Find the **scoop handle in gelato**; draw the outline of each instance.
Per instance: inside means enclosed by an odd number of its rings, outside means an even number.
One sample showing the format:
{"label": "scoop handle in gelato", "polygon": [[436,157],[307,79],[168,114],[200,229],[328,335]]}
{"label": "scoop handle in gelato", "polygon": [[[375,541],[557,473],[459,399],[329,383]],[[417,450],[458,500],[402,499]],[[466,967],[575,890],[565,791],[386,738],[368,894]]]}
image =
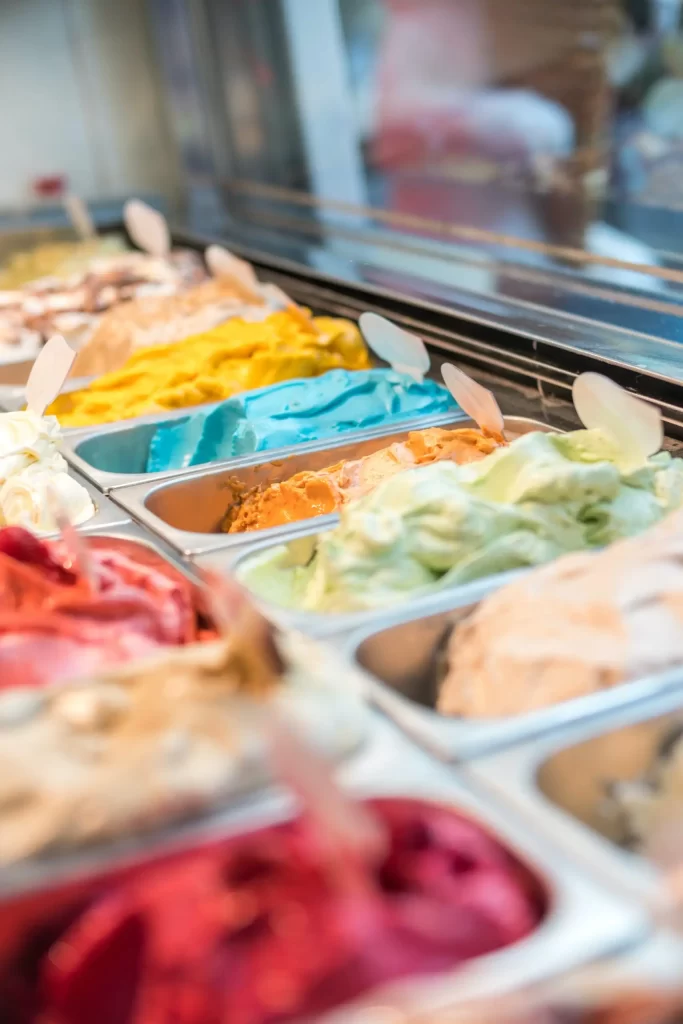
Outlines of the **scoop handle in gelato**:
{"label": "scoop handle in gelato", "polygon": [[46,409],[60,392],[72,367],[76,354],[61,335],[56,334],[50,338],[38,355],[31,369],[26,386],[26,401],[28,409],[38,417],[42,417]]}
{"label": "scoop handle in gelato", "polygon": [[441,368],[442,375],[445,383],[457,403],[478,426],[489,435],[501,440],[504,434],[505,425],[502,413],[493,393],[479,384],[460,369],[449,363],[444,363]]}
{"label": "scoop handle in gelato", "polygon": [[123,209],[124,222],[129,235],[139,248],[153,256],[163,258],[170,252],[171,246],[170,232],[165,218],[161,213],[142,201],[134,199],[126,202]]}
{"label": "scoop handle in gelato", "polygon": [[423,340],[416,335],[406,331],[382,316],[374,313],[366,312],[359,317],[359,326],[368,345],[379,357],[389,364],[394,371],[409,375],[419,383],[428,371],[430,364],[430,357]]}
{"label": "scoop handle in gelato", "polygon": [[238,258],[224,247],[214,244],[207,248],[205,254],[205,260],[209,269],[213,276],[225,279],[235,286],[239,292],[243,294],[246,299],[257,303],[262,301],[259,283],[255,272],[251,264]]}
{"label": "scoop handle in gelato", "polygon": [[663,442],[663,429],[661,413],[657,407],[632,395],[609,378],[597,373],[590,372],[581,374],[575,379],[572,390],[573,400],[578,416],[586,428],[600,430],[612,437],[620,448],[634,465],[640,465],[646,459],[660,450]]}

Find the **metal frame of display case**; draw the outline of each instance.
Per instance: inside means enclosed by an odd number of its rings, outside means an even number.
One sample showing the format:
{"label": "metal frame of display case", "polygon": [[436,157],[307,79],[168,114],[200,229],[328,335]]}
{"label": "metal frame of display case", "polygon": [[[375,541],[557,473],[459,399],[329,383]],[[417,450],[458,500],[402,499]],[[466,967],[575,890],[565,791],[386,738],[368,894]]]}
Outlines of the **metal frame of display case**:
{"label": "metal frame of display case", "polygon": [[626,388],[661,406],[667,435],[683,441],[683,345],[665,339],[628,332],[594,320],[590,321],[539,307],[527,307],[498,298],[488,298],[453,288],[439,291],[415,276],[386,274],[382,285],[368,278],[360,246],[356,261],[330,263],[326,272],[316,268],[315,253],[288,240],[284,252],[274,247],[265,250],[263,237],[237,228],[229,236],[208,234],[177,225],[172,229],[176,243],[201,249],[214,242],[227,243],[236,254],[251,261],[262,276],[275,282],[298,301],[336,315],[355,317],[365,309],[380,313],[424,337],[433,353],[433,369],[446,358],[471,367],[480,377],[489,378],[510,391],[505,411],[518,415],[566,417],[565,426],[577,425],[570,403],[572,382],[579,373],[591,370],[607,374]]}

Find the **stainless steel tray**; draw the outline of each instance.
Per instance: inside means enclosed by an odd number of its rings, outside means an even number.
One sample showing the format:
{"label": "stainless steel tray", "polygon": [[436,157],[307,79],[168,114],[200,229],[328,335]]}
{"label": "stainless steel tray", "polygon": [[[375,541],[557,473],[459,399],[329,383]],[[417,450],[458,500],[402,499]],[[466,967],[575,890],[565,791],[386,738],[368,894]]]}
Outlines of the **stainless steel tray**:
{"label": "stainless steel tray", "polygon": [[[105,491],[137,484],[151,487],[161,480],[205,473],[212,468],[249,466],[254,462],[268,461],[289,455],[342,446],[351,441],[389,435],[397,430],[397,424],[375,427],[348,433],[341,437],[310,442],[200,465],[183,470],[175,469],[150,473],[144,471],[151,439],[156,429],[165,424],[185,419],[196,411],[209,412],[222,403],[211,404],[177,410],[173,413],[162,413],[92,428],[80,428],[67,431],[66,435],[70,461]],[[404,434],[411,429],[457,422],[461,426],[465,416],[441,414],[420,419],[407,419],[401,426]]]}
{"label": "stainless steel tray", "polygon": [[346,650],[373,680],[369,697],[414,739],[444,760],[467,760],[564,726],[571,722],[594,717],[612,709],[639,702],[651,695],[683,684],[683,669],[661,673],[546,708],[507,718],[471,719],[443,715],[435,710],[437,695],[437,659],[452,625],[472,613],[480,600],[519,575],[519,571],[482,581],[475,601],[471,592],[442,593],[431,602],[431,609],[402,606],[371,626],[353,633],[344,644]]}
{"label": "stainless steel tray", "polygon": [[[254,479],[254,483],[282,481],[303,468],[319,469],[342,459],[357,458],[395,441],[404,440],[410,431],[431,426],[460,427],[474,425],[463,413],[408,419],[402,423],[374,427],[347,433],[342,436],[315,441],[189,468],[146,473],[144,469],[152,436],[159,426],[183,419],[193,413],[195,409],[182,409],[175,412],[138,418],[132,421],[104,425],[99,428],[80,428],[66,432],[70,461],[83,473],[105,491],[134,484],[147,485],[150,489],[159,481],[207,472],[210,468],[231,467],[241,470],[250,466],[266,464],[286,458],[325,451],[331,452],[329,462],[310,463],[282,471],[282,475],[262,475]],[[507,417],[507,433],[511,438],[533,430],[550,431],[548,424],[525,417]],[[220,403],[200,407],[208,413]],[[384,444],[371,445],[372,439],[384,438]],[[362,441],[367,446],[355,454]]]}
{"label": "stainless steel tray", "polygon": [[[159,426],[186,418],[195,411],[210,412],[221,403],[216,402],[199,406],[152,414],[127,420],[65,430],[65,455],[70,462],[104,491],[142,481],[150,482],[176,475],[184,471],[177,470],[148,474],[144,472],[150,442],[154,433]],[[111,470],[100,468],[104,465],[117,467]],[[195,470],[207,469],[205,465]]]}
{"label": "stainless steel tray", "polygon": [[[135,484],[152,489],[160,480],[183,479],[223,468],[242,468],[305,453],[339,449],[367,439],[395,436],[403,438],[411,430],[432,426],[463,425],[465,417],[443,416],[426,417],[420,420],[406,420],[404,430],[398,435],[396,424],[349,432],[337,439],[331,438],[204,464],[186,469],[175,469],[150,473],[144,471],[152,436],[159,426],[186,418],[193,410],[183,409],[172,415],[159,415],[135,419],[127,427],[120,423],[106,425],[100,429],[84,428],[68,432],[67,441],[70,461],[104,490],[109,491]],[[105,467],[117,467],[124,471],[114,471]],[[200,407],[206,412],[215,405]]]}
{"label": "stainless steel tray", "polygon": [[[400,997],[426,1014],[452,1001],[503,992],[556,976],[578,965],[635,947],[649,932],[649,918],[643,907],[595,883],[589,873],[578,870],[513,814],[411,745],[390,723],[378,717],[372,743],[341,767],[337,776],[349,791],[359,796],[399,796],[420,798],[451,806],[470,815],[494,833],[539,875],[550,895],[550,910],[544,922],[528,939],[437,977],[405,982],[381,989],[382,1004]],[[21,927],[34,927],[74,896],[74,888],[64,888],[76,878],[73,872],[34,884],[30,894],[5,887],[5,897],[0,918],[14,923],[0,934],[0,958],[21,941]],[[164,849],[163,857],[189,846],[261,827],[292,815],[294,804],[287,794],[275,790],[242,804],[201,830],[183,836]],[[111,875],[111,867],[81,865],[75,891],[77,899],[98,889]],[[329,1016],[347,1023],[366,1021],[369,1003],[377,1007],[377,992]],[[138,856],[118,863],[116,870],[141,865],[144,861]],[[144,859],[148,864],[160,858],[159,850]]]}
{"label": "stainless steel tray", "polygon": [[667,730],[683,719],[683,672],[678,672],[678,687],[580,723],[575,723],[515,748],[483,758],[468,765],[467,774],[524,816],[530,827],[540,829],[566,855],[596,872],[604,881],[637,898],[651,900],[657,892],[658,876],[654,866],[642,856],[619,845],[609,819],[600,814],[604,808],[605,784],[617,780],[635,779],[646,770]]}
{"label": "stainless steel tray", "polygon": [[[220,524],[237,491],[246,487],[282,481],[303,470],[320,470],[342,459],[356,459],[375,452],[396,442],[405,440],[411,431],[437,426],[456,428],[472,426],[473,420],[438,417],[405,422],[399,430],[378,429],[347,436],[334,442],[318,442],[272,452],[258,453],[248,458],[215,464],[210,467],[198,467],[158,484],[150,484],[148,480],[115,492],[113,498],[137,519],[156,532],[183,554],[189,556],[221,548],[244,551],[261,541],[280,543],[308,525],[318,531],[336,524],[338,516],[334,514],[270,529],[232,535],[220,533]],[[550,431],[550,427],[535,420],[518,417],[508,419],[508,431],[513,437],[536,430]],[[74,455],[86,444],[101,442],[94,439],[75,445]],[[80,469],[84,461],[79,457],[76,463]],[[149,434],[151,424],[144,428]]]}
{"label": "stainless steel tray", "polygon": [[[142,482],[113,492],[114,499],[183,554],[190,555],[221,547],[244,550],[265,537],[276,541],[289,536],[307,523],[336,522],[337,516],[328,516],[267,530],[231,535],[220,532],[221,522],[236,493],[243,488],[286,479],[303,469],[320,470],[343,458],[354,459],[374,452],[408,436],[411,430],[439,426],[464,426],[472,421],[440,417],[433,420],[407,421],[400,432],[377,429],[348,436],[335,442],[319,442],[254,455],[174,474],[172,478],[153,485],[144,477]],[[100,439],[91,439],[84,444],[100,443]],[[149,433],[151,424],[145,428]]]}

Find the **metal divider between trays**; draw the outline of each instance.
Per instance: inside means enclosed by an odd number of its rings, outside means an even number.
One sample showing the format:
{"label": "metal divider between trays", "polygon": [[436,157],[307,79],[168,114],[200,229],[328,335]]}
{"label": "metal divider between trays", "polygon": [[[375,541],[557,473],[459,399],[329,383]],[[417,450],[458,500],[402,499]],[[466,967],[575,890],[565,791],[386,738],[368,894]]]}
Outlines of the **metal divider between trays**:
{"label": "metal divider between trays", "polygon": [[[606,884],[648,905],[657,891],[658,871],[645,857],[619,844],[607,803],[607,788],[611,782],[641,778],[659,752],[659,743],[670,727],[683,728],[683,670],[668,671],[668,689],[658,689],[643,685],[641,698],[574,722],[505,750],[491,753],[467,764],[465,773],[481,790],[503,802],[578,865],[588,869]],[[576,802],[573,809],[562,804],[558,798],[566,782],[570,782]],[[637,748],[630,742],[634,733],[642,734]],[[562,774],[571,765],[571,780]],[[596,760],[603,743],[606,754]]]}

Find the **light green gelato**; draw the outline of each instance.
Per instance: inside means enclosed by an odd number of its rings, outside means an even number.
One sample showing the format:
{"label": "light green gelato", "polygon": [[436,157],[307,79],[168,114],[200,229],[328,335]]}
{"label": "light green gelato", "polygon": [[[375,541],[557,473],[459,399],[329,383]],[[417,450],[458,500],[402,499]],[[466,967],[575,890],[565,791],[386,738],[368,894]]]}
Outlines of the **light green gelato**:
{"label": "light green gelato", "polygon": [[367,496],[343,509],[339,527],[318,536],[315,553],[308,565],[292,564],[301,558],[282,545],[244,562],[238,574],[243,583],[263,598],[285,606],[325,612],[341,612],[377,608],[440,588],[512,569],[540,564],[570,551],[603,546],[615,540],[641,532],[683,504],[683,462],[662,451],[634,469],[610,438],[595,429],[564,434],[528,433],[480,461],[461,466],[442,462],[406,471],[387,480]]}

